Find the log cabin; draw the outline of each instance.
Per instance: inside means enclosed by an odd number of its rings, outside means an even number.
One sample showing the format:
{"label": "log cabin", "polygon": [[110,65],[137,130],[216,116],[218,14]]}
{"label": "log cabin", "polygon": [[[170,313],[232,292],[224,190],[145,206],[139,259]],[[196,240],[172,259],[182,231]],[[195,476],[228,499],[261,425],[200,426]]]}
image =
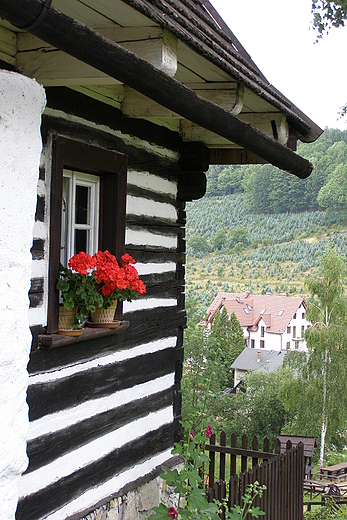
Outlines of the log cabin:
{"label": "log cabin", "polygon": [[[0,399],[1,427],[0,461],[1,518],[22,520],[80,518],[90,513],[89,518],[142,518],[159,499],[157,480],[161,465],[170,461],[174,441],[180,438],[181,398],[180,390],[183,356],[183,333],[186,323],[184,295],[185,237],[185,203],[204,195],[209,164],[269,163],[303,179],[310,174],[313,165],[295,153],[297,140],[312,143],[323,131],[268,81],[208,0],[7,0],[0,0],[0,97],[1,203],[0,236],[1,298]],[[61,257],[75,252],[71,239],[75,231],[65,213],[75,206],[79,191],[87,194],[93,224],[88,229],[88,252],[106,248],[118,257],[125,251],[132,255],[148,292],[134,302],[124,302],[119,329],[89,329],[79,338],[57,335],[59,297],[56,285]],[[142,496],[135,493],[144,487],[153,491]]]}

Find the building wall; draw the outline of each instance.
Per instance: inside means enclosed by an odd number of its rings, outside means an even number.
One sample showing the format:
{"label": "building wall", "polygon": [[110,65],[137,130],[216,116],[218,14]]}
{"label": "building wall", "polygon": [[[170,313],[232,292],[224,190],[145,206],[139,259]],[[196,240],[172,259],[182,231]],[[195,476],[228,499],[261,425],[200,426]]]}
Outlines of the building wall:
{"label": "building wall", "polygon": [[[303,305],[301,305],[298,310],[295,318],[293,317],[288,325],[290,330],[286,329],[282,334],[277,334],[266,332],[266,323],[262,320],[259,322],[258,329],[249,333],[249,346],[253,348],[252,340],[254,340],[254,348],[261,348],[260,345],[262,339],[264,342],[264,350],[273,350],[278,351],[290,349],[291,350],[306,350],[307,348],[306,343],[302,335],[303,330],[307,330],[309,323],[305,317],[305,309]],[[264,337],[261,336],[261,328],[265,327]],[[294,329],[296,331],[295,338],[293,335]]]}
{"label": "building wall", "polygon": [[28,410],[26,399],[28,376],[26,368],[29,356],[31,340],[28,316],[31,256],[30,251],[36,201],[36,187],[38,176],[39,162],[42,145],[40,133],[41,116],[45,103],[44,89],[34,81],[16,74],[0,70],[0,99],[1,105],[0,128],[0,206],[1,210],[0,229],[0,269],[1,273],[0,292],[0,311],[2,326],[1,330],[0,349],[0,506],[1,519],[14,519],[18,495],[18,485],[21,473],[27,465],[26,446],[26,436],[28,428]]}
{"label": "building wall", "polygon": [[[177,143],[173,134],[143,122],[124,120],[116,110],[66,89],[47,89],[48,106],[43,117],[44,149],[38,186],[37,210],[34,231],[33,263],[32,272],[38,291],[31,291],[31,307],[29,313],[34,339],[28,370],[29,374],[28,400],[30,420],[27,451],[30,463],[20,482],[17,520],[42,518],[59,519],[70,517],[79,518],[98,506],[123,495],[126,491],[146,482],[159,473],[161,465],[170,458],[174,440],[179,435],[180,403],[180,384],[183,356],[183,330],[186,320],[184,308],[184,232],[185,218],[184,203],[177,201],[178,165]],[[128,155],[128,181],[126,239],[126,251],[134,257],[140,275],[147,286],[147,294],[136,301],[124,304],[124,320],[131,322],[128,330],[56,348],[37,349],[37,336],[46,324],[49,239],[48,235],[50,202],[51,136],[57,133]]]}

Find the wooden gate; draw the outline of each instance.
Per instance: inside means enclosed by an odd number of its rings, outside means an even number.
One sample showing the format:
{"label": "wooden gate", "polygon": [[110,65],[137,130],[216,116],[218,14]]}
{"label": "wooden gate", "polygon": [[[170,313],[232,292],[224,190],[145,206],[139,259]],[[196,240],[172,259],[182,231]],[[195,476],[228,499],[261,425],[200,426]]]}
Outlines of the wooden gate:
{"label": "wooden gate", "polygon": [[[266,489],[261,498],[257,497],[254,503],[265,513],[264,520],[303,520],[303,492],[304,470],[304,447],[302,443],[293,449],[290,442],[287,443],[287,451],[281,455],[279,442],[275,447],[275,453],[269,453],[268,440],[264,441],[264,451],[259,451],[256,436],[252,441],[252,449],[247,449],[247,436],[242,437],[242,448],[236,448],[236,435],[231,437],[231,446],[226,446],[225,434],[221,433],[220,445],[215,445],[215,436],[211,437],[210,444],[205,446],[210,454],[210,460],[209,475],[206,481],[209,502],[216,498],[220,500],[227,498],[228,507],[238,504],[242,507],[242,498],[248,485],[257,481],[261,485],[265,485]],[[226,480],[226,456],[229,457],[230,467],[230,476],[228,486]],[[216,453],[219,453],[219,479],[215,481]],[[236,474],[239,467],[240,473]],[[220,517],[224,520],[224,514]]]}

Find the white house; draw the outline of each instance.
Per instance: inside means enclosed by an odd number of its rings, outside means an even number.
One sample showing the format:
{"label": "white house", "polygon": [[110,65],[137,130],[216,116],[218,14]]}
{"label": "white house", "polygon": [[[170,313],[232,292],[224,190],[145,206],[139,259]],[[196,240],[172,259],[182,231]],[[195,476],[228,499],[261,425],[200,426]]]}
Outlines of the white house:
{"label": "white house", "polygon": [[243,329],[246,345],[253,349],[263,349],[268,351],[307,350],[303,334],[310,324],[305,318],[306,306],[305,300],[301,297],[291,297],[284,295],[274,296],[270,294],[262,295],[254,295],[247,292],[243,295],[232,293],[219,293],[216,297],[207,311],[207,318],[200,323],[211,329],[216,312],[225,307],[229,316],[234,312]]}

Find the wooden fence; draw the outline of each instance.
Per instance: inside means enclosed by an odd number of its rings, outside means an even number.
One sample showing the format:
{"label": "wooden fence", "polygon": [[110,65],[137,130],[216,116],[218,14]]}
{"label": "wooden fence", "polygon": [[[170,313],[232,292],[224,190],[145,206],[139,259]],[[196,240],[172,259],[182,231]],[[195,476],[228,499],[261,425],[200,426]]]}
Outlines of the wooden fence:
{"label": "wooden fence", "polygon": [[[215,442],[214,434],[205,449],[209,451],[210,459],[209,474],[205,481],[209,502],[215,498],[220,500],[227,498],[228,507],[238,504],[242,507],[242,498],[248,485],[257,481],[261,485],[266,485],[266,490],[261,498],[257,497],[254,504],[260,507],[265,513],[264,520],[303,520],[303,514],[304,448],[302,443],[293,449],[289,440],[287,444],[287,451],[280,455],[280,442],[276,443],[274,452],[270,453],[268,440],[265,439],[262,452],[258,448],[258,439],[254,437],[251,444],[252,449],[249,449],[247,436],[243,436],[241,442],[241,448],[237,448],[237,439],[235,435],[231,436],[230,446],[226,446],[226,435],[222,432],[219,446]],[[217,465],[216,456],[219,452],[219,478],[217,479],[215,473]],[[229,466],[228,486],[226,480],[226,468]],[[224,520],[223,513],[220,519]],[[239,469],[241,474],[236,474]],[[229,460],[227,465],[227,456]]]}

